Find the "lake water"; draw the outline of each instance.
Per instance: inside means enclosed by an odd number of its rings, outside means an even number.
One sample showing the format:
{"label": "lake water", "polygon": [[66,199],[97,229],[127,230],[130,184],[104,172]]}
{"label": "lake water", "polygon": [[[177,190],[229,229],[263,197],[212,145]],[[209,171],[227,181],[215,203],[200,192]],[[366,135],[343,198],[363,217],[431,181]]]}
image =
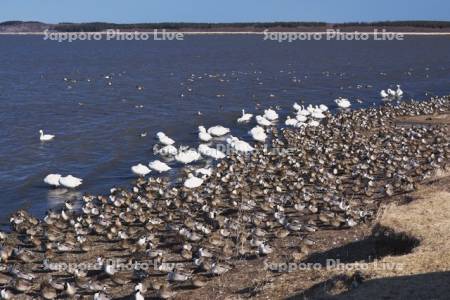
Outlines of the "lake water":
{"label": "lake water", "polygon": [[[291,106],[296,100],[314,104],[323,103],[335,109],[333,100],[339,96],[348,97],[354,102],[353,107],[382,104],[378,92],[400,82],[406,98],[422,99],[432,95],[448,95],[450,88],[450,37],[408,37],[403,41],[302,41],[290,43],[263,41],[262,36],[186,36],[184,41],[81,41],[70,43],[47,42],[38,36],[0,36],[0,222],[5,223],[8,215],[19,208],[24,208],[41,217],[47,208],[60,206],[68,197],[76,197],[84,193],[105,193],[113,186],[128,186],[133,179],[129,166],[139,162],[146,163],[154,159],[152,148],[155,142],[154,136],[157,131],[164,131],[180,144],[197,145],[197,125],[211,126],[218,124],[231,127],[233,135],[244,137],[250,126],[237,126],[235,121],[242,108],[255,113],[271,106],[280,106],[283,117],[292,111]],[[42,181],[47,174],[55,172],[84,178],[84,184],[76,192],[64,193],[57,189],[49,189]],[[54,141],[45,144],[39,141],[39,128],[56,136]],[[139,136],[147,131],[147,138]]]}

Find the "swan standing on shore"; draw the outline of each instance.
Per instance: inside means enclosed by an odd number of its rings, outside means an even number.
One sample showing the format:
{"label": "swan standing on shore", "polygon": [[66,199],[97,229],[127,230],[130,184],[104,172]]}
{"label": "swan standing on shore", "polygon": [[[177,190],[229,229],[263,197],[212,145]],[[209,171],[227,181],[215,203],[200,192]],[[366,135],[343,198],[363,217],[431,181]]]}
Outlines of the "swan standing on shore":
{"label": "swan standing on shore", "polygon": [[40,141],[50,141],[54,139],[55,137],[55,135],[45,134],[44,134],[43,130],[39,130],[40,136]]}
{"label": "swan standing on shore", "polygon": [[172,168],[165,163],[160,161],[160,160],[156,160],[149,163],[149,165],[150,169],[152,169],[160,173],[170,171],[168,170],[172,170],[170,169]]}
{"label": "swan standing on shore", "polygon": [[196,177],[192,174],[190,174],[189,173],[188,178],[184,183],[184,186],[191,189],[196,188],[202,185],[203,183],[203,179]]}
{"label": "swan standing on shore", "polygon": [[59,181],[62,176],[59,174],[49,174],[44,178],[44,182],[49,185],[56,187],[60,186],[60,185]]}
{"label": "swan standing on shore", "polygon": [[64,187],[73,189],[81,185],[83,180],[80,178],[75,177],[71,175],[67,175],[69,176],[61,177],[59,180],[59,184]]}
{"label": "swan standing on shore", "polygon": [[267,135],[262,127],[258,126],[257,126],[253,128],[249,131],[249,133],[255,141],[261,142],[265,142]]}
{"label": "swan standing on shore", "polygon": [[214,159],[221,159],[225,158],[226,155],[222,152],[216,149],[210,147],[204,144],[200,144],[198,148],[198,150],[202,155],[210,157]]}
{"label": "swan standing on shore", "polygon": [[220,137],[225,135],[229,133],[230,131],[230,129],[219,125],[218,126],[214,126],[209,128],[206,132],[213,136]]}
{"label": "swan standing on shore", "polygon": [[348,99],[339,97],[338,99],[335,99],[336,104],[341,108],[346,109],[350,107],[351,105],[350,101]]}
{"label": "swan standing on shore", "polygon": [[148,167],[144,165],[139,163],[140,164],[131,167],[132,172],[136,175],[143,177],[150,173],[151,171]]}
{"label": "swan standing on shore", "polygon": [[242,116],[239,118],[237,120],[238,123],[246,123],[250,121],[252,119],[253,115],[254,114],[245,113],[245,111],[246,110],[242,109]]}
{"label": "swan standing on shore", "polygon": [[212,136],[207,132],[205,127],[203,126],[199,126],[198,129],[199,130],[198,135],[199,139],[204,142],[208,142],[212,140]]}
{"label": "swan standing on shore", "polygon": [[176,142],[173,139],[169,138],[166,134],[162,132],[158,132],[156,135],[159,140],[160,143],[164,145],[172,145]]}

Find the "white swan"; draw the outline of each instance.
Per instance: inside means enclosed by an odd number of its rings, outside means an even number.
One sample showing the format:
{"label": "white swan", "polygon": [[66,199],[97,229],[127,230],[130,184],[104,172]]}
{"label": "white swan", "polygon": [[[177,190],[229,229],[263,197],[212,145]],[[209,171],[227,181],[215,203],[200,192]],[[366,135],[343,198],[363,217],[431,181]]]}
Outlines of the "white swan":
{"label": "white swan", "polygon": [[151,170],[146,166],[140,163],[139,164],[131,167],[132,172],[136,175],[144,177],[145,176],[151,172]]}
{"label": "white swan", "polygon": [[296,116],[296,120],[299,122],[306,122],[308,118],[307,117],[307,116],[299,114]]}
{"label": "white swan", "polygon": [[351,105],[350,101],[348,99],[339,97],[338,99],[335,99],[335,103],[341,108],[345,109],[350,107]]}
{"label": "white swan", "polygon": [[44,134],[43,130],[39,130],[40,136],[40,141],[49,141],[54,139],[55,137],[55,135],[45,134]]}
{"label": "white swan", "polygon": [[212,168],[201,168],[196,170],[195,171],[196,175],[200,175],[199,174],[204,176],[209,177],[212,175]]}
{"label": "white swan", "polygon": [[49,185],[56,187],[60,186],[60,185],[59,181],[62,176],[59,174],[49,174],[44,178],[44,182]]}
{"label": "white swan", "polygon": [[203,126],[199,126],[198,129],[199,130],[198,135],[199,139],[204,142],[208,142],[212,140],[212,136],[207,132],[205,127]]}
{"label": "white swan", "polygon": [[392,90],[393,89],[388,89],[387,92],[390,97],[396,97],[396,91]]}
{"label": "white swan", "polygon": [[160,143],[164,145],[172,145],[176,142],[173,139],[169,138],[166,134],[162,132],[158,132],[156,135],[159,140]]}
{"label": "white swan", "polygon": [[396,95],[396,97],[400,97],[403,96],[404,92],[401,90],[400,85],[397,85],[397,90],[395,91]]}
{"label": "white swan", "polygon": [[271,121],[276,121],[279,117],[276,111],[272,109],[266,109],[264,112],[264,113],[263,117],[268,120]]}
{"label": "white swan", "polygon": [[256,119],[257,124],[261,126],[270,126],[273,124],[270,121],[263,116],[259,116],[259,115],[255,117]]}
{"label": "white swan", "polygon": [[303,106],[302,105],[301,110],[300,108],[297,112],[297,115],[301,115],[308,116],[310,115],[310,111]]}
{"label": "white swan", "polygon": [[307,125],[312,127],[316,127],[320,125],[320,122],[316,120],[310,120],[307,124]]}
{"label": "white swan", "polygon": [[59,184],[64,187],[69,188],[75,188],[81,185],[83,180],[80,178],[75,177],[71,175],[67,175],[69,176],[61,177],[59,180]]}
{"label": "white swan", "polygon": [[167,145],[158,150],[157,153],[163,156],[173,156],[177,155],[178,152],[175,146],[171,145]]}
{"label": "white swan", "polygon": [[298,121],[294,118],[292,118],[289,116],[287,116],[287,118],[285,122],[285,125],[288,126],[294,126],[296,125]]}
{"label": "white swan", "polygon": [[188,149],[190,150],[180,151],[175,157],[175,159],[179,162],[183,163],[184,164],[188,164],[198,160],[201,158],[201,155],[196,151],[192,149]]}
{"label": "white swan", "polygon": [[293,105],[293,107],[296,111],[300,111],[302,109],[302,105],[301,107],[298,103],[295,102]]}
{"label": "white swan", "polygon": [[245,113],[245,111],[246,110],[242,109],[242,116],[239,118],[237,120],[238,123],[244,123],[248,122],[252,119],[253,115],[254,114]]}
{"label": "white swan", "polygon": [[380,93],[381,98],[385,99],[389,97],[389,95],[385,90],[381,90]]}
{"label": "white swan", "polygon": [[322,112],[325,112],[329,110],[328,108],[329,107],[323,104],[321,104],[320,103],[319,108]]}
{"label": "white swan", "polygon": [[149,163],[150,170],[151,169],[152,169],[160,173],[169,171],[170,169],[171,171],[171,167],[165,163],[160,161],[161,160],[156,160]]}
{"label": "white swan", "polygon": [[261,142],[265,142],[267,135],[262,127],[258,126],[257,126],[253,128],[249,131],[249,133],[255,141]]}
{"label": "white swan", "polygon": [[326,117],[321,110],[315,110],[315,111],[311,113],[311,117],[315,118],[316,119],[322,119]]}
{"label": "white swan", "polygon": [[203,183],[203,179],[193,176],[195,175],[190,174],[189,173],[188,178],[184,183],[184,186],[191,189],[196,188],[202,185]]}
{"label": "white swan", "polygon": [[222,152],[216,149],[210,147],[204,144],[200,144],[198,148],[198,150],[202,155],[210,157],[214,159],[223,159],[226,155]]}
{"label": "white swan", "polygon": [[207,131],[207,132],[213,136],[214,136],[218,137],[223,136],[229,133],[230,131],[230,129],[219,125],[218,126],[214,126],[209,128]]}
{"label": "white swan", "polygon": [[254,149],[250,144],[244,141],[240,140],[236,137],[234,137],[232,136],[231,138],[227,139],[227,143],[236,151],[245,153],[253,151]]}

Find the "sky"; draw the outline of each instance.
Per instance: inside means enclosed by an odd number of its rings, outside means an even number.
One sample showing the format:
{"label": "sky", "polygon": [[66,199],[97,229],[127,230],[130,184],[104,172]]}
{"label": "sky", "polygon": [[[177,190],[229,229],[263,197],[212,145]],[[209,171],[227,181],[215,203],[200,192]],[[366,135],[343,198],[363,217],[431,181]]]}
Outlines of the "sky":
{"label": "sky", "polygon": [[443,20],[450,21],[450,0],[444,0],[279,0],[131,0],[125,1],[119,0],[0,0],[0,21],[14,20],[39,21],[50,23],[69,22],[86,22],[95,21],[121,23],[156,22],[251,22],[290,21],[315,21],[338,22],[398,20]]}

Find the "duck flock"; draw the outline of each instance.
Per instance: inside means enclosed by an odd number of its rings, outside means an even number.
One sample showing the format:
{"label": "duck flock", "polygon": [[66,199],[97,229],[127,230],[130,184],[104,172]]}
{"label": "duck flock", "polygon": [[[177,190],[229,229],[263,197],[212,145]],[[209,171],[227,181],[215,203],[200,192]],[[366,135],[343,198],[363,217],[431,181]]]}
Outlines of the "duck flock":
{"label": "duck flock", "polygon": [[[316,243],[310,234],[318,230],[349,228],[370,220],[374,217],[380,204],[387,197],[414,190],[417,184],[448,163],[450,152],[447,128],[441,125],[417,126],[399,126],[393,121],[400,116],[432,115],[450,111],[450,97],[440,97],[421,102],[414,101],[374,108],[351,110],[347,99],[337,99],[336,103],[344,109],[333,115],[325,105],[305,107],[294,103],[295,115],[285,121],[285,129],[275,125],[279,115],[271,108],[255,118],[257,124],[250,131],[254,144],[235,137],[224,127],[199,128],[198,136],[202,143],[197,149],[177,149],[173,140],[162,132],[157,134],[159,145],[156,150],[164,157],[147,165],[141,164],[132,167],[132,172],[139,175],[130,190],[113,188],[109,195],[83,195],[81,210],[76,210],[73,202],[67,201],[61,211],[49,211],[42,221],[21,209],[11,217],[11,232],[0,232],[0,289],[2,299],[29,298],[57,299],[62,298],[110,299],[117,296],[139,299],[154,297],[165,299],[174,297],[183,290],[201,288],[214,276],[220,276],[233,269],[236,261],[271,255],[281,245],[280,241],[287,238],[296,238],[296,244],[289,252],[293,261],[311,251]],[[174,160],[185,164],[178,181],[162,176],[147,176],[153,172],[162,173],[170,170],[169,163]],[[193,163],[203,156],[216,162],[198,169]],[[220,141],[229,146],[230,151],[221,151],[207,143]],[[68,181],[57,175],[46,179],[59,184],[75,181],[71,176]],[[243,111],[238,123],[253,122],[253,115]]]}

